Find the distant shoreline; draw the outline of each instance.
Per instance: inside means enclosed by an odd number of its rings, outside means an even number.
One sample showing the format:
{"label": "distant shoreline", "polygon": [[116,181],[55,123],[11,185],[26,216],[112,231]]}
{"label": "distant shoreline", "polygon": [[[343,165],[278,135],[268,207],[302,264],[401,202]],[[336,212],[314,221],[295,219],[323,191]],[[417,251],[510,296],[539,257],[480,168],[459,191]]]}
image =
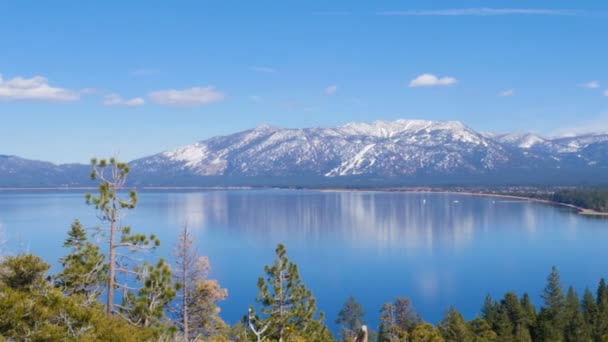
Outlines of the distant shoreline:
{"label": "distant shoreline", "polygon": [[[190,187],[168,186],[162,187],[141,187],[142,190],[305,190],[325,192],[400,192],[423,193],[452,194],[504,198],[535,202],[552,205],[566,207],[576,210],[578,214],[588,216],[595,216],[608,217],[608,212],[602,212],[570,204],[557,202],[545,199],[536,198],[518,195],[502,194],[487,192],[455,191],[443,190],[433,190],[427,187],[421,188],[368,188],[370,189],[358,188],[351,189],[345,188],[304,188],[264,187],[236,186],[230,187],[200,187],[194,186]],[[0,187],[0,193],[6,191],[55,191],[59,190],[64,191],[93,190],[98,189],[95,187],[8,187],[4,188]]]}
{"label": "distant shoreline", "polygon": [[319,191],[328,192],[346,192],[367,191],[390,192],[400,192],[423,193],[453,194],[464,195],[504,198],[535,202],[552,205],[566,207],[576,210],[578,214],[590,216],[597,216],[608,217],[608,212],[601,212],[591,209],[580,207],[570,204],[557,202],[549,200],[524,196],[483,192],[455,191],[437,190],[439,191],[417,189],[397,188],[392,189],[324,189]]}

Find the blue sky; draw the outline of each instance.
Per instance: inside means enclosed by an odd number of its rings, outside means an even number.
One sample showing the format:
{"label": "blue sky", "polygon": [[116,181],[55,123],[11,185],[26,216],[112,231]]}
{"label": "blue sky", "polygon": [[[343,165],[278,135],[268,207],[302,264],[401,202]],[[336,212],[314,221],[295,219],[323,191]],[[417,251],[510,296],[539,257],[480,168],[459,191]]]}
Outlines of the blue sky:
{"label": "blue sky", "polygon": [[0,153],[56,162],[86,162],[90,156],[117,155],[128,160],[211,137],[267,124],[285,127],[333,126],[349,122],[409,118],[463,121],[472,128],[485,131],[532,131],[543,134],[561,134],[575,131],[608,130],[608,2],[604,1],[269,1],[98,1],[0,1],[0,118]]}

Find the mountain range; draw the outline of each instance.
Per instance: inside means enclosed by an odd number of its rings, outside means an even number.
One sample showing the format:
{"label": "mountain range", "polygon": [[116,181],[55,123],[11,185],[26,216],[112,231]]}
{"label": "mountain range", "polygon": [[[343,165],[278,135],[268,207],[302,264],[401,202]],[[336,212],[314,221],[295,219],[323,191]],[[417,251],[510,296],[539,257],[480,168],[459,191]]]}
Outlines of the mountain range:
{"label": "mountain range", "polygon": [[[531,133],[517,133],[499,134],[478,132],[457,121],[396,120],[367,123],[352,123],[337,127],[292,129],[263,126],[230,135],[215,137],[129,162],[134,171],[131,179],[133,184],[145,186],[277,185],[360,186],[377,184],[394,185],[435,184],[546,184],[608,183],[608,133],[591,133],[558,137],[545,137]],[[13,156],[0,155],[0,187],[91,185],[88,180],[89,166],[80,164],[58,165],[46,162],[29,160]]]}

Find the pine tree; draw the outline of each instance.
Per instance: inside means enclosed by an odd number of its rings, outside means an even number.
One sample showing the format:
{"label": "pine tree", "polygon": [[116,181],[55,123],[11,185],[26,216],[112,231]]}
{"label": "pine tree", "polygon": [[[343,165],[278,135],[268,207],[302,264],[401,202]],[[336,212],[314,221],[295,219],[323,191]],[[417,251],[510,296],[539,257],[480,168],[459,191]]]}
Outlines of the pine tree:
{"label": "pine tree", "polygon": [[432,325],[427,323],[423,323],[416,326],[412,332],[408,341],[409,342],[442,342],[446,341],[441,335],[437,329]]}
{"label": "pine tree", "polygon": [[545,304],[541,310],[538,320],[538,327],[539,339],[547,341],[563,341],[566,322],[565,319],[565,315],[566,299],[563,291],[559,273],[554,265],[550,274],[547,279],[547,285],[542,296],[545,302]]}
{"label": "pine tree", "polygon": [[570,286],[567,293],[566,300],[565,316],[566,322],[564,337],[566,342],[591,342],[591,334],[590,327],[587,325],[582,312],[580,311],[581,305],[578,295],[572,286]]}
{"label": "pine tree", "polygon": [[455,342],[473,342],[474,338],[473,334],[470,330],[463,317],[454,307],[449,308],[443,321],[439,325],[439,330],[441,334],[446,341]]}
{"label": "pine tree", "polygon": [[138,273],[137,280],[143,283],[143,287],[138,290],[137,295],[132,291],[126,291],[124,298],[124,302],[121,306],[121,314],[133,324],[139,326],[146,328],[151,327],[158,329],[160,333],[170,332],[167,326],[167,322],[163,320],[164,316],[164,311],[167,304],[175,298],[176,292],[171,273],[171,267],[162,259],[155,265],[145,263],[137,269]]}
{"label": "pine tree", "polygon": [[474,319],[476,320],[468,322],[469,329],[473,333],[475,342],[494,342],[498,340],[498,336],[492,329],[485,319],[481,318]]}
{"label": "pine tree", "polygon": [[341,325],[341,329],[342,339],[345,342],[351,342],[364,322],[364,311],[362,305],[356,301],[356,299],[351,295],[347,300],[342,308],[338,314],[338,318],[336,320],[336,324]]}
{"label": "pine tree", "polygon": [[83,305],[88,306],[96,303],[103,291],[103,287],[107,279],[106,273],[107,267],[105,260],[105,255],[101,254],[98,246],[88,241],[87,232],[80,222],[77,220],[73,222],[67,238],[63,246],[70,249],[70,254],[60,259],[63,268],[62,272],[55,276],[55,284],[68,296],[75,295],[82,296],[84,299]]}
{"label": "pine tree", "polygon": [[591,335],[593,340],[597,341],[601,341],[601,335],[598,330],[599,309],[594,296],[592,292],[587,288],[584,294],[582,304],[583,316],[587,325],[590,329]]}
{"label": "pine tree", "polygon": [[524,293],[521,300],[521,306],[525,316],[525,324],[531,329],[529,330],[533,330],[534,326],[535,326],[537,313],[536,314],[536,309],[532,302],[528,293]]}
{"label": "pine tree", "polygon": [[52,287],[45,276],[50,266],[37,256],[31,255],[20,255],[7,258],[0,265],[0,340],[15,341],[145,341],[156,340],[152,331],[133,327],[123,320],[105,315],[99,307],[93,306],[88,307],[83,305],[82,296],[67,296],[58,288]]}
{"label": "pine tree", "polygon": [[186,224],[179,236],[178,243],[175,249],[176,265],[174,272],[174,280],[176,284],[180,284],[177,307],[173,307],[171,311],[175,313],[175,321],[180,328],[185,339],[189,340],[199,337],[211,338],[226,329],[226,325],[219,316],[220,309],[217,303],[227,297],[227,290],[220,287],[217,281],[207,279],[211,268],[208,258],[200,256],[195,246],[195,241]]}
{"label": "pine tree", "polygon": [[494,326],[497,322],[498,314],[498,305],[489,293],[485,299],[481,311],[482,316],[490,326]]}
{"label": "pine tree", "polygon": [[514,331],[514,327],[507,310],[503,305],[499,305],[497,311],[496,316],[496,320],[493,329],[496,333],[500,341],[505,342],[515,342],[516,340],[513,331]]}
{"label": "pine tree", "polygon": [[258,279],[259,294],[257,300],[261,307],[261,313],[267,317],[261,323],[267,328],[265,337],[270,340],[274,339],[283,342],[295,337],[306,338],[312,342],[318,338],[327,339],[329,334],[323,322],[324,317],[321,313],[317,319],[317,312],[316,301],[311,291],[305,285],[300,277],[297,265],[289,260],[287,256],[287,251],[284,245],[279,244],[275,251],[277,257],[273,265],[265,267],[266,276]]}
{"label": "pine tree", "polygon": [[598,313],[596,331],[597,329],[597,338],[603,341],[608,339],[608,287],[604,278],[602,278],[599,283],[596,297]]}
{"label": "pine tree", "polygon": [[[118,274],[137,275],[135,270],[140,264],[136,263],[131,255],[135,250],[155,248],[160,245],[160,241],[155,235],[131,234],[131,227],[121,225],[121,220],[124,214],[123,210],[135,209],[137,202],[137,193],[134,189],[129,192],[128,198],[124,199],[119,197],[121,192],[125,188],[130,168],[126,163],[119,162],[114,158],[98,160],[94,157],[91,161],[92,168],[91,179],[99,183],[98,194],[95,196],[89,193],[85,196],[87,204],[94,206],[102,225],[96,228],[98,232],[106,237],[109,257],[107,264],[108,274],[106,288],[106,312],[109,316],[114,313],[117,306],[115,299],[115,289],[120,288],[126,289],[117,278]],[[128,250],[128,254],[123,254],[118,251],[123,250]]]}
{"label": "pine tree", "polygon": [[527,316],[516,294],[512,292],[508,292],[502,302],[502,306],[503,306],[508,316],[513,328],[512,332],[515,340],[522,342],[531,342],[532,340],[528,325],[527,324]]}

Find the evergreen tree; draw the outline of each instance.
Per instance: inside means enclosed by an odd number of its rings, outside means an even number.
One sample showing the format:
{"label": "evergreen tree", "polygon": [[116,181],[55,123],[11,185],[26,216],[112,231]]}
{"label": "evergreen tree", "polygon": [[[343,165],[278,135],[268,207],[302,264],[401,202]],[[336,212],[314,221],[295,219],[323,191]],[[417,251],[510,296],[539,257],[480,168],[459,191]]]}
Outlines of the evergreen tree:
{"label": "evergreen tree", "polygon": [[580,309],[581,305],[578,295],[572,286],[570,286],[567,293],[566,300],[566,323],[564,336],[566,341],[571,342],[587,342],[592,341],[590,328],[585,321],[584,316]]}
{"label": "evergreen tree", "polygon": [[529,330],[533,330],[534,326],[535,326],[537,313],[536,314],[536,309],[532,302],[528,293],[524,293],[521,300],[521,306],[525,316],[525,324],[531,329]]}
{"label": "evergreen tree", "polygon": [[599,314],[598,304],[597,306],[596,300],[592,292],[587,288],[584,294],[582,304],[583,316],[588,327],[589,327],[592,339],[595,341],[601,341],[601,335],[598,330],[599,326],[598,324]]}
{"label": "evergreen tree", "polygon": [[532,340],[528,325],[527,324],[527,315],[522,306],[516,294],[512,292],[508,292],[505,296],[504,300],[502,301],[502,305],[510,321],[513,328],[512,332],[513,336],[516,341],[525,342],[531,342]]}
{"label": "evergreen tree", "polygon": [[426,323],[421,323],[416,326],[412,332],[408,341],[409,342],[442,342],[446,341],[439,332],[433,325]]}
{"label": "evergreen tree", "polygon": [[597,329],[597,338],[603,341],[608,340],[608,287],[604,278],[601,278],[600,282],[598,287],[596,301],[597,299],[597,306],[598,314],[596,331]]}
{"label": "evergreen tree", "polygon": [[107,269],[104,255],[100,253],[98,246],[88,241],[87,232],[80,222],[77,220],[72,223],[70,231],[68,233],[68,237],[64,243],[64,247],[70,249],[70,254],[60,259],[63,268],[62,272],[55,276],[55,284],[67,295],[78,295],[84,297],[84,306],[89,306],[95,304],[103,291],[103,287],[106,281],[106,273]]}
{"label": "evergreen tree", "polygon": [[146,328],[151,327],[157,328],[161,333],[170,332],[166,325],[167,322],[163,321],[164,315],[164,310],[168,303],[176,297],[176,290],[172,279],[170,266],[161,258],[156,265],[145,263],[138,270],[138,275],[137,280],[143,283],[143,287],[139,288],[137,295],[131,291],[126,292],[124,299],[124,303],[121,307],[121,312],[132,324]]}
{"label": "evergreen tree", "polygon": [[261,311],[266,317],[261,324],[267,328],[265,337],[270,340],[274,339],[283,342],[295,337],[307,338],[311,341],[324,341],[333,340],[323,322],[324,317],[321,313],[317,319],[316,301],[312,293],[305,285],[300,277],[297,265],[289,260],[287,256],[287,251],[284,245],[279,244],[275,252],[277,257],[273,265],[265,267],[266,276],[258,279],[259,294],[257,300],[261,305]]}
{"label": "evergreen tree", "polygon": [[439,330],[442,336],[446,341],[455,342],[473,342],[474,338],[473,334],[470,330],[463,317],[454,307],[449,308],[443,321],[439,325]]}
{"label": "evergreen tree", "polygon": [[485,319],[481,318],[478,318],[468,323],[469,328],[472,332],[474,336],[474,342],[494,342],[498,341],[498,337],[496,333],[492,329]]}
{"label": "evergreen tree", "polygon": [[100,307],[92,306],[86,307],[80,300],[84,297],[78,296],[67,297],[60,289],[54,287],[47,281],[46,274],[50,266],[38,257],[31,255],[18,255],[4,260],[0,265],[0,340],[15,341],[144,341],[156,340],[152,330],[135,328],[124,321],[115,317],[109,317],[105,315]]}
{"label": "evergreen tree", "polygon": [[[141,249],[153,249],[160,245],[160,241],[155,235],[131,234],[131,227],[121,225],[121,220],[124,214],[123,210],[135,209],[137,202],[137,193],[133,188],[126,199],[119,197],[120,193],[125,188],[130,168],[126,163],[119,162],[114,158],[98,160],[94,157],[91,161],[92,166],[91,179],[99,183],[98,194],[95,196],[90,193],[86,195],[86,203],[94,206],[102,225],[97,228],[97,232],[107,237],[107,243],[109,259],[106,265],[108,272],[106,288],[107,303],[105,312],[109,315],[115,312],[116,305],[115,300],[115,289],[120,288],[126,289],[117,278],[118,274],[132,275],[139,266],[130,255],[134,251]],[[118,251],[123,249],[127,250],[128,254],[123,254]]]}
{"label": "evergreen tree", "polygon": [[543,293],[542,297],[544,300],[545,304],[542,308],[538,318],[538,338],[544,341],[563,341],[566,322],[565,319],[565,315],[566,299],[563,291],[559,273],[554,265],[550,274],[547,279],[547,285]]}
{"label": "evergreen tree", "polygon": [[341,325],[341,330],[342,340],[345,342],[351,342],[364,322],[364,311],[362,305],[356,301],[356,299],[351,295],[347,300],[342,308],[338,314],[338,318],[336,320],[336,324]]}
{"label": "evergreen tree", "polygon": [[498,337],[501,342],[509,342],[516,341],[513,331],[514,331],[514,327],[507,310],[504,306],[500,305],[497,310],[496,319],[493,329],[496,333]]}
{"label": "evergreen tree", "polygon": [[481,311],[482,316],[485,320],[490,326],[494,326],[497,322],[498,316],[498,305],[489,293],[485,299]]}

